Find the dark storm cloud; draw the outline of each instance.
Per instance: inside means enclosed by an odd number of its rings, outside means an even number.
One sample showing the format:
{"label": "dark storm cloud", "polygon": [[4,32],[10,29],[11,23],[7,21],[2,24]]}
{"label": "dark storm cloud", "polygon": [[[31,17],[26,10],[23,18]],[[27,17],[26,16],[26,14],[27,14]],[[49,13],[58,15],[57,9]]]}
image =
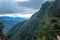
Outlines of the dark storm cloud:
{"label": "dark storm cloud", "polygon": [[[32,0],[25,2],[18,2],[14,3],[10,0],[6,1],[4,1],[0,2],[1,6],[0,4],[0,14],[5,13],[30,13],[30,12],[32,13],[33,12],[37,12],[35,11],[41,8],[40,7],[45,0]],[[32,12],[31,12],[31,11],[32,9]]]}
{"label": "dark storm cloud", "polygon": [[41,6],[46,0],[31,0],[28,2],[18,2],[16,3],[20,6],[22,6],[30,8],[39,9]]}
{"label": "dark storm cloud", "polygon": [[2,3],[1,1],[0,12],[1,13],[20,13],[24,11],[25,11],[24,8],[16,6],[15,4],[9,1],[3,1]]}

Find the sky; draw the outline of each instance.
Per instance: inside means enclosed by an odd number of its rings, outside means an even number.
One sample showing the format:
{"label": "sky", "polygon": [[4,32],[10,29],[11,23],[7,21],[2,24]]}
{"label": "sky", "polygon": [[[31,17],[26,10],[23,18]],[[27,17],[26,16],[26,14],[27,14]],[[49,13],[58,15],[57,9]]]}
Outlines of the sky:
{"label": "sky", "polygon": [[47,0],[0,0],[0,16],[5,16],[16,17],[29,18],[36,12],[39,10],[40,10],[41,5]]}

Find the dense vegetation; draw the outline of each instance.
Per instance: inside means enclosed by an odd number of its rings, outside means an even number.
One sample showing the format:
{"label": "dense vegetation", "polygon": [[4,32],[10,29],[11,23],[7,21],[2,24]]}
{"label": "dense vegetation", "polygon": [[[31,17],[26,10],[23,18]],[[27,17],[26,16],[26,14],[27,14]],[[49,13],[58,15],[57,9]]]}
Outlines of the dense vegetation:
{"label": "dense vegetation", "polygon": [[[57,1],[52,2],[54,1],[48,1],[43,4],[40,10],[33,15],[30,19],[31,20],[29,20],[25,22],[20,26],[21,23],[18,24],[14,26],[15,28],[18,27],[18,30],[14,29],[10,29],[13,30],[14,30],[13,35],[8,39],[11,40],[57,40],[57,35],[60,35],[59,31],[60,33],[60,16],[59,18],[60,14],[59,15],[60,11],[59,12],[60,7],[57,5],[60,5],[59,2],[59,0],[55,0]],[[13,31],[8,32],[11,33]],[[20,28],[19,29],[19,27],[20,27]]]}

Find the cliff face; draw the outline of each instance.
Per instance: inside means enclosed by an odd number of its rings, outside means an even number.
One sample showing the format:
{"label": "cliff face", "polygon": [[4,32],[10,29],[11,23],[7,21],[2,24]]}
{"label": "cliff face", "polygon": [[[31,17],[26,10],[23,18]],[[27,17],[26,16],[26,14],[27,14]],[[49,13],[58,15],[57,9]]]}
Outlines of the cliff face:
{"label": "cliff face", "polygon": [[[13,33],[13,37],[10,37],[10,40],[39,40],[45,39],[45,35],[47,35],[44,33],[47,33],[51,30],[52,32],[53,28],[54,27],[49,28],[51,27],[47,27],[47,30],[45,26],[44,27],[46,20],[48,22],[46,18],[51,17],[59,17],[60,16],[59,11],[60,10],[58,10],[56,5],[56,1],[54,2],[50,2],[48,1],[44,3],[39,11],[34,14],[30,19],[31,20],[26,21],[21,27],[22,28],[18,29],[18,30],[14,35]],[[57,8],[58,11],[56,12],[55,12]],[[57,5],[59,5],[58,3]],[[58,8],[60,8],[59,6]],[[19,25],[18,27],[20,27]],[[47,31],[48,29],[49,31]],[[48,38],[47,40],[49,40]],[[49,23],[50,23],[50,22],[49,21]],[[49,35],[50,34],[48,34],[48,35]],[[39,36],[38,37],[38,35],[39,35]],[[41,35],[42,35],[42,36],[41,37]],[[50,35],[50,37],[51,37],[51,36]],[[42,39],[40,39],[40,38],[41,38]]]}

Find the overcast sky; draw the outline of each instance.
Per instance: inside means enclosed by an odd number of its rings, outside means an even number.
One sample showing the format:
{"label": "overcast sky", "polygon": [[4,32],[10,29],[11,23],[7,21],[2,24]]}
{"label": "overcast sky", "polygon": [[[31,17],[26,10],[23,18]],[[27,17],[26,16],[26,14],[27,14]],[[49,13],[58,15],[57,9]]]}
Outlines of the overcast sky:
{"label": "overcast sky", "polygon": [[[0,16],[4,16],[17,17],[30,18],[33,14],[39,10],[41,6],[46,0],[0,0]],[[28,15],[28,16],[27,17],[27,15]]]}

